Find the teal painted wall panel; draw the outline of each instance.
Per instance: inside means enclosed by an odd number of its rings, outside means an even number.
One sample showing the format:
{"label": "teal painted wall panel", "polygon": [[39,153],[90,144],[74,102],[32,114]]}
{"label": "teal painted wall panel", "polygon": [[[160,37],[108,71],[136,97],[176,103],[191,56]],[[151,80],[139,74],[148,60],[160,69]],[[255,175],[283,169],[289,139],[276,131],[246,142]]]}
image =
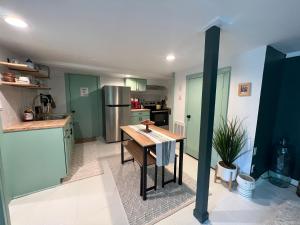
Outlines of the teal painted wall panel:
{"label": "teal painted wall panel", "polygon": [[60,183],[60,179],[66,176],[65,152],[64,147],[64,136],[62,128],[58,128],[54,129],[48,129],[27,131],[7,133],[4,134],[3,151],[3,157],[5,172],[7,176],[12,196],[15,197],[41,190],[56,185]]}

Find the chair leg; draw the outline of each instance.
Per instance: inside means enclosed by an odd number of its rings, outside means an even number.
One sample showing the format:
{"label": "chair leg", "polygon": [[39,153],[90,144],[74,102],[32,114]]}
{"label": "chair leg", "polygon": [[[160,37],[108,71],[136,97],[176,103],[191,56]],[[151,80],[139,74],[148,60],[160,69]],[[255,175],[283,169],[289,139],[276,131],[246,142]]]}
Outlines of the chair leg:
{"label": "chair leg", "polygon": [[174,167],[174,174],[173,172],[174,176],[174,183],[176,183],[176,179],[177,165],[177,156],[175,156]]}
{"label": "chair leg", "polygon": [[157,165],[155,165],[155,178],[154,182],[155,190],[157,190]]}
{"label": "chair leg", "polygon": [[140,196],[142,196],[143,192],[143,178],[142,167],[140,167],[140,176],[141,174],[140,179]]}
{"label": "chair leg", "polygon": [[165,168],[166,167],[162,166],[162,186],[164,189],[165,177]]}

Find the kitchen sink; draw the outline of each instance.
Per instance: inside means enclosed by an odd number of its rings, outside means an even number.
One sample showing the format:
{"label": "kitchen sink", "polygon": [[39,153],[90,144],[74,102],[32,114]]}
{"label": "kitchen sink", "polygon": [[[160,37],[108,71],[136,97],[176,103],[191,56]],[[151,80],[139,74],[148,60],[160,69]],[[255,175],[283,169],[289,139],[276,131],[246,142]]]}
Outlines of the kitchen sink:
{"label": "kitchen sink", "polygon": [[34,120],[36,120],[36,121],[51,120],[57,120],[64,119],[68,117],[68,115],[62,114],[50,114],[48,115],[44,115],[40,116]]}

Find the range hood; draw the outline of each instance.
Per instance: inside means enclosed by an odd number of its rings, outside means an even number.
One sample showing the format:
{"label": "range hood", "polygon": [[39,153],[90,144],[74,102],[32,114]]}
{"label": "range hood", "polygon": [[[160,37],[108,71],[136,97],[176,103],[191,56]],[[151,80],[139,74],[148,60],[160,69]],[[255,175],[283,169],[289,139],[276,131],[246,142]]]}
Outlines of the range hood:
{"label": "range hood", "polygon": [[163,86],[157,85],[146,85],[146,90],[158,90],[162,91],[163,90],[167,90],[167,88]]}

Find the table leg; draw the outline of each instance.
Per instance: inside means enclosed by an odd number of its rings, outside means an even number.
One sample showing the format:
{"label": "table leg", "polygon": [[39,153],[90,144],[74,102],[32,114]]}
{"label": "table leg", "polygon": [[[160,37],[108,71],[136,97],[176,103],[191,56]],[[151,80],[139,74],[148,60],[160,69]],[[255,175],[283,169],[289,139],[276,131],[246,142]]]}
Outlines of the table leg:
{"label": "table leg", "polygon": [[124,164],[124,147],[123,143],[124,139],[124,132],[125,131],[121,130],[121,164]]}
{"label": "table leg", "polygon": [[147,198],[146,194],[147,190],[147,148],[143,148],[143,200],[146,200]]}
{"label": "table leg", "polygon": [[180,142],[179,157],[179,175],[178,184],[181,185],[182,183],[183,166],[183,151],[184,145],[183,147],[184,143],[182,139]]}

